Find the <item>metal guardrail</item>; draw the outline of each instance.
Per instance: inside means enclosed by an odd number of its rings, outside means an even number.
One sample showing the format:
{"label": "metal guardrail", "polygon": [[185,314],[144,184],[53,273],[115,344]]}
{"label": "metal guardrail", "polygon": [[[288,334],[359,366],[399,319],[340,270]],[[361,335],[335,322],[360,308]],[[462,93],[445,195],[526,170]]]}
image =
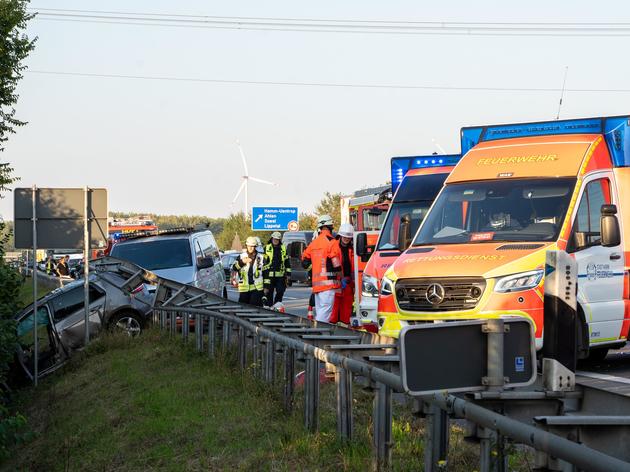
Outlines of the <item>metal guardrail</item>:
{"label": "metal guardrail", "polygon": [[[251,365],[254,374],[269,383],[283,382],[283,405],[288,412],[294,405],[294,377],[297,361],[305,364],[304,407],[304,426],[311,431],[318,430],[319,374],[322,361],[334,367],[337,401],[337,431],[341,439],[349,439],[353,436],[352,403],[353,376],[364,380],[368,389],[373,391],[373,441],[375,470],[384,470],[390,468],[393,442],[392,433],[392,395],[402,391],[397,340],[306,319],[292,314],[282,313],[229,301],[198,288],[160,278],[129,263],[106,257],[94,263],[94,270],[115,271],[126,276],[125,287],[132,289],[143,283],[157,284],[153,313],[153,322],[173,336],[180,335],[185,342],[190,338],[190,321],[194,320],[196,350],[214,358],[219,346],[236,348],[238,363],[243,370]],[[613,410],[630,412],[630,398],[581,386],[577,392],[547,392],[543,390],[492,392],[477,392],[473,398],[456,397],[447,393],[423,397],[416,402],[415,413],[426,417],[425,440],[425,471],[447,469],[449,418],[469,420],[477,428],[473,436],[480,442],[480,468],[482,472],[507,470],[506,440],[530,446],[537,451],[536,466],[546,470],[630,471],[630,453],[625,442],[621,448],[597,442],[599,451],[583,440],[593,428],[597,428],[599,439],[630,436],[630,425],[616,416],[614,421],[602,414],[614,404]],[[573,427],[558,434],[552,418],[574,418],[566,424]],[[593,400],[601,402],[602,394],[606,399],[601,412],[594,412]],[[579,414],[582,410],[590,412],[589,420]],[[533,421],[541,415],[551,421]],[[178,317],[181,321],[181,334],[178,334]],[[602,421],[592,422],[593,415],[598,416]]]}

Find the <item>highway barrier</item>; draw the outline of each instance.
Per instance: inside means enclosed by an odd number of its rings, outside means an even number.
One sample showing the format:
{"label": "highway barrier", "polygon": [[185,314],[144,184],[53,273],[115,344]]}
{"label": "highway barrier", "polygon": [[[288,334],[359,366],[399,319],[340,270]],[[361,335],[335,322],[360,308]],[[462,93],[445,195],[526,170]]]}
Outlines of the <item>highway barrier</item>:
{"label": "highway barrier", "polygon": [[[392,431],[392,398],[395,393],[404,394],[400,365],[399,344],[397,340],[324,323],[311,321],[299,316],[232,302],[195,287],[163,279],[132,264],[111,258],[94,261],[94,271],[115,271],[127,277],[123,287],[131,291],[142,283],[157,285],[152,319],[161,329],[190,343],[190,327],[194,326],[194,341],[197,350],[212,358],[220,347],[235,350],[239,366],[271,384],[283,384],[283,405],[288,412],[294,407],[294,380],[297,363],[305,365],[304,404],[304,426],[311,431],[318,431],[320,370],[324,362],[334,370],[337,400],[337,429],[340,439],[351,439],[353,432],[352,409],[352,381],[361,381],[373,394],[373,445],[375,470],[390,469],[393,442]],[[451,419],[465,419],[468,423],[469,439],[480,442],[480,471],[507,471],[506,443],[510,442],[527,445],[537,450],[535,467],[546,470],[630,471],[630,449],[623,439],[630,436],[630,385],[616,387],[585,379],[571,390],[548,388],[555,383],[541,377],[533,386],[505,390],[494,388],[455,395],[444,392],[415,397],[414,412],[426,418],[425,439],[425,471],[448,469],[448,437]],[[434,356],[449,355],[446,347]],[[419,359],[418,362],[432,362],[432,359]]]}

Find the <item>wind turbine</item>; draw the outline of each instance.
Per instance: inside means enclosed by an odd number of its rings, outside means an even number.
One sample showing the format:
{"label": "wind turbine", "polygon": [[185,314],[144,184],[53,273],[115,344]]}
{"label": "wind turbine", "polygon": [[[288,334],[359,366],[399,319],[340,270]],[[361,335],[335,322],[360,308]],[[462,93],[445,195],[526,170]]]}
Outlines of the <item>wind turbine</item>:
{"label": "wind turbine", "polygon": [[243,180],[232,202],[232,207],[244,189],[244,196],[245,204],[244,206],[245,210],[244,212],[246,216],[249,215],[248,198],[248,186],[250,180],[255,182],[273,186],[277,186],[278,184],[265,180],[250,176],[249,173],[247,163],[244,152],[242,148],[238,139],[237,138],[236,143],[238,147],[242,161],[244,169],[244,175],[241,177]]}

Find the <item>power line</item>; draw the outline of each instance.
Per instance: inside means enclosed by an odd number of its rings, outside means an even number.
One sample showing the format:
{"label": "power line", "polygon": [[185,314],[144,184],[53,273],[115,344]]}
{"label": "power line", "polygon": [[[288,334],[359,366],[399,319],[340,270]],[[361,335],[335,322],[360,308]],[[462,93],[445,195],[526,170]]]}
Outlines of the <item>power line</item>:
{"label": "power line", "polygon": [[630,22],[524,22],[520,21],[516,22],[462,22],[424,21],[394,20],[367,20],[345,19],[324,19],[281,17],[250,17],[203,15],[162,13],[156,13],[120,11],[107,11],[68,9],[45,8],[32,8],[29,10],[40,11],[98,14],[126,15],[143,16],[168,17],[202,18],[205,19],[217,19],[263,21],[300,21],[323,22],[377,23],[400,24],[434,25],[453,24],[482,25],[514,25],[518,26],[527,25],[566,26],[586,26],[590,25],[599,26],[605,25],[630,26]]}
{"label": "power line", "polygon": [[[364,84],[342,83],[310,82],[268,81],[239,80],[198,78],[180,77],[113,74],[35,70],[26,71],[32,74],[38,74],[92,78],[106,78],[163,81],[246,85],[290,86],[307,87],[347,88],[370,89],[430,90],[437,91],[479,91],[502,92],[559,92],[561,88],[511,87],[491,87],[457,86],[417,85],[391,84]],[[630,93],[630,89],[585,89],[566,89],[565,92],[589,93]]]}
{"label": "power line", "polygon": [[491,22],[427,22],[364,20],[336,20],[252,17],[228,17],[193,15],[112,12],[86,10],[36,9],[38,20],[56,21],[174,27],[219,29],[257,30],[330,33],[389,34],[474,35],[541,36],[630,36],[630,23],[533,23]]}

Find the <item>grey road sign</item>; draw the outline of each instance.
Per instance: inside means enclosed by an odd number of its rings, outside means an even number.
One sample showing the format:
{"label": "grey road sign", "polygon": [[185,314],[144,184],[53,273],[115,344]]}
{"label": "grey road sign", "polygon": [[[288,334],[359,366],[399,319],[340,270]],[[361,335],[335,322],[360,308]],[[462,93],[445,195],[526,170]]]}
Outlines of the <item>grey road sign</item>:
{"label": "grey road sign", "polygon": [[[36,190],[37,247],[44,249],[84,249],[85,188],[40,188]],[[18,188],[14,190],[15,248],[28,249],[33,248],[33,236],[32,225],[33,211],[32,198],[33,188]],[[107,222],[108,210],[106,189],[88,189],[88,198],[90,247],[94,249],[106,247],[108,233],[107,228]]]}
{"label": "grey road sign", "polygon": [[494,350],[498,355],[499,359],[492,360],[493,350],[488,341],[488,320],[478,320],[457,322],[433,323],[406,327],[400,332],[402,377],[404,389],[412,395],[423,395],[445,390],[452,392],[482,390],[489,386],[488,380],[496,370],[494,364],[502,363],[503,376],[507,378],[503,387],[523,386],[534,382],[536,374],[536,362],[533,325],[529,319],[518,317],[503,318],[504,324],[502,351]]}

